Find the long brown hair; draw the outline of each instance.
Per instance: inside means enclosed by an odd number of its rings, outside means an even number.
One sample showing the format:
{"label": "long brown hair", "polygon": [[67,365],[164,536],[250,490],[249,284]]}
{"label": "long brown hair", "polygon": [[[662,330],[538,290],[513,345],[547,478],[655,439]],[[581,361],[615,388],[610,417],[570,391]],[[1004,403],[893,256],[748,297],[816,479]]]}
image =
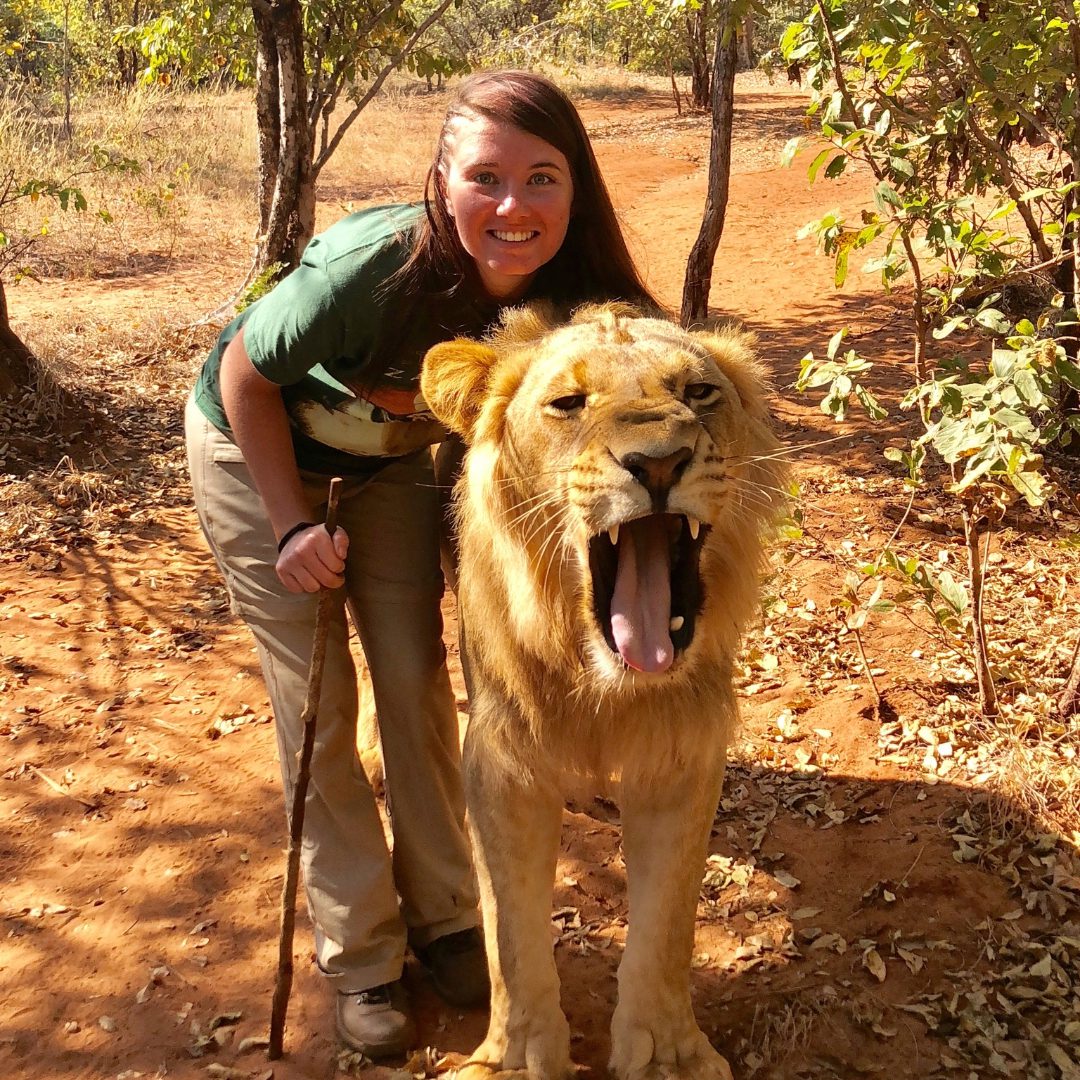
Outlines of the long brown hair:
{"label": "long brown hair", "polygon": [[569,307],[592,301],[622,300],[652,308],[660,307],[641,279],[630,255],[582,120],[567,96],[549,79],[524,71],[491,71],[465,77],[449,103],[425,186],[425,215],[414,235],[409,260],[387,283],[387,292],[401,290],[403,300],[438,294],[467,304],[486,299],[475,263],[462,246],[447,204],[443,177],[448,140],[458,118],[480,117],[511,125],[550,144],[562,153],[571,167],[573,201],[568,231],[559,252],[537,272],[526,297],[547,299]]}

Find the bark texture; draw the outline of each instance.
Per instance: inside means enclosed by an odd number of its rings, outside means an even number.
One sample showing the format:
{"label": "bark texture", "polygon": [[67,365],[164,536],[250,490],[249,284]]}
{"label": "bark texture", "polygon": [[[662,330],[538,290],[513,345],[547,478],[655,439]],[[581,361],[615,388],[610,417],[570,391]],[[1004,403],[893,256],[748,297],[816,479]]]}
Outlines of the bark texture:
{"label": "bark texture", "polygon": [[290,270],[298,265],[303,249],[314,233],[315,194],[312,161],[312,127],[308,120],[302,8],[298,0],[254,0],[252,7],[257,37],[257,85],[256,94],[259,129],[260,186],[260,231],[257,266],[259,273],[278,262]]}
{"label": "bark texture", "polygon": [[38,372],[38,362],[33,353],[10,326],[6,295],[2,281],[0,281],[0,397],[8,398],[17,396],[36,385]]}
{"label": "bark texture", "polygon": [[737,57],[736,34],[731,18],[731,3],[726,2],[719,21],[713,62],[712,109],[712,124],[707,195],[701,228],[688,259],[681,309],[681,324],[688,326],[706,319],[714,260],[724,226],[729,191],[734,94],[734,80]]}
{"label": "bark texture", "polygon": [[702,0],[701,5],[692,10],[688,10],[685,14],[688,49],[691,66],[691,94],[695,107],[704,110],[710,108],[712,69],[710,64],[707,34],[707,25],[710,7],[709,0]]}

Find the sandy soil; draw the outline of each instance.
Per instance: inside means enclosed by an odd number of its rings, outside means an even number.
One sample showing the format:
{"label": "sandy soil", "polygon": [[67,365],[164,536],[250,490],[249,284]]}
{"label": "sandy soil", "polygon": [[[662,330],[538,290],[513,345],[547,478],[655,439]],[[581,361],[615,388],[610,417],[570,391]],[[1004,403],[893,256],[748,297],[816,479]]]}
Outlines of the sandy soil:
{"label": "sandy soil", "polygon": [[[768,612],[751,639],[741,680],[745,721],[717,819],[695,950],[692,994],[702,1025],[742,1077],[1075,1076],[1080,1015],[1076,986],[1078,880],[1068,844],[989,800],[959,723],[947,753],[933,717],[952,688],[928,678],[921,657],[934,649],[897,619],[866,639],[888,709],[878,718],[850,636],[829,605],[841,589],[845,537],[867,546],[888,536],[905,495],[876,453],[897,431],[859,428],[844,443],[788,388],[801,356],[847,323],[880,359],[903,360],[904,321],[859,273],[837,294],[828,262],[795,232],[830,205],[854,212],[869,201],[869,183],[856,172],[823,190],[808,188],[804,168],[779,169],[776,157],[788,137],[803,130],[798,92],[753,81],[740,85],[734,182],[711,298],[717,313],[736,315],[756,330],[777,380],[777,417],[799,455],[807,534],[779,550]],[[300,914],[286,1059],[271,1065],[243,1040],[266,1034],[274,976],[285,829],[268,709],[249,636],[230,616],[189,506],[179,439],[179,402],[198,365],[206,334],[170,346],[184,377],[154,355],[118,358],[147,383],[146,408],[118,418],[101,453],[128,478],[99,513],[72,473],[72,510],[43,531],[30,522],[0,563],[0,736],[6,749],[0,780],[0,1075],[9,1078],[261,1077],[328,1078],[340,1067],[329,992],[313,968],[307,917]],[[707,120],[678,116],[664,96],[582,103],[603,165],[649,280],[674,305],[700,214],[708,147]],[[626,908],[615,805],[587,799],[568,806],[555,889],[557,953],[576,1059],[591,1074],[603,1073]],[[195,314],[214,305],[245,270],[240,250],[227,260],[176,259],[154,274],[96,282],[45,280],[12,294],[14,315],[30,336],[54,320],[129,320],[156,308]],[[1017,607],[1033,627],[1054,622],[1078,594],[1076,563],[1061,563],[1037,536],[1002,536]],[[407,1062],[408,1073],[432,1076],[479,1041],[485,1017],[444,1008],[411,962],[407,972],[428,1053]],[[920,536],[922,548],[956,562],[962,539],[946,528]],[[39,445],[39,475],[55,470],[62,446]],[[896,384],[885,367],[878,387],[887,400]],[[1058,666],[1072,639],[1063,631]]]}

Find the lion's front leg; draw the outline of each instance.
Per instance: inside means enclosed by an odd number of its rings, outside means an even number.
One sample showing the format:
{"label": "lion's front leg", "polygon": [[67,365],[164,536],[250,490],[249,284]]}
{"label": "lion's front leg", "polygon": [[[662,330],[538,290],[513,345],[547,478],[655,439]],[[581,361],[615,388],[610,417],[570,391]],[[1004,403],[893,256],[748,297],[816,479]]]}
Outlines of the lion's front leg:
{"label": "lion's front leg", "polygon": [[550,922],[554,872],[560,835],[562,802],[556,790],[536,784],[523,784],[501,773],[485,752],[482,736],[476,739],[471,727],[465,749],[465,777],[470,826],[479,883],[491,985],[491,1008],[488,1034],[462,1073],[462,1080],[475,1080],[494,1071],[525,1069],[532,1080],[561,1080],[570,1073],[569,1026],[559,1004],[559,983],[554,961]]}
{"label": "lion's front leg", "polygon": [[690,993],[690,976],[696,909],[707,851],[708,838],[722,783],[723,760],[672,791],[625,790],[621,800],[624,852],[627,869],[629,904],[628,940],[618,974],[619,998],[612,1025],[612,1068],[620,1080],[659,1080],[666,1077],[692,1080],[733,1080],[727,1061],[712,1047],[693,1016]]}

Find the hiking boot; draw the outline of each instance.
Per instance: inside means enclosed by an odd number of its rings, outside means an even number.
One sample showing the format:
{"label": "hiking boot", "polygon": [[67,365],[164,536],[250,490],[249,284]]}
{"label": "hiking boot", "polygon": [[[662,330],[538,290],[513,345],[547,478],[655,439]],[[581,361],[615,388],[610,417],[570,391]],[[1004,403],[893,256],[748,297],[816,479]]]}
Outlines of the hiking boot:
{"label": "hiking boot", "polygon": [[428,971],[435,989],[441,998],[449,1004],[461,1007],[487,1006],[491,995],[483,937],[477,928],[470,928],[437,938],[426,946],[414,949],[416,956]]}
{"label": "hiking boot", "polygon": [[400,980],[362,991],[337,993],[337,1029],[342,1042],[371,1058],[388,1057],[402,1054],[414,1045],[415,1031],[405,991]]}

